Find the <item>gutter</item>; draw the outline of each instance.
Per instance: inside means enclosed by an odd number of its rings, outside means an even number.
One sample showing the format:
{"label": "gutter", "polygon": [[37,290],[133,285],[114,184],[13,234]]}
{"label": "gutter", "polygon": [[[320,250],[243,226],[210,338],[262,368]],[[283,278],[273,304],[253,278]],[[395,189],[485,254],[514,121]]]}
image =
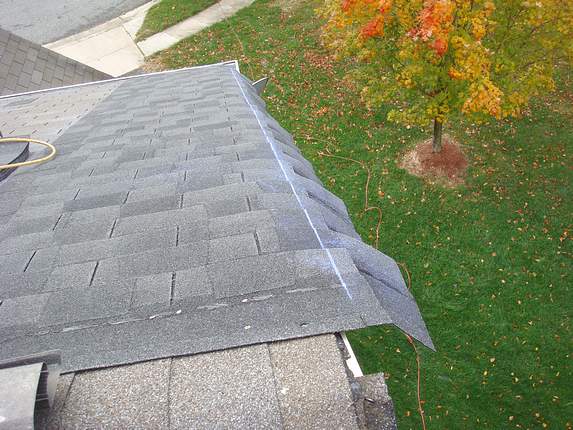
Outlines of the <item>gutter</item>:
{"label": "gutter", "polygon": [[348,354],[348,358],[345,358],[346,365],[352,374],[354,378],[358,378],[364,376],[355,354],[345,332],[341,332],[340,335]]}

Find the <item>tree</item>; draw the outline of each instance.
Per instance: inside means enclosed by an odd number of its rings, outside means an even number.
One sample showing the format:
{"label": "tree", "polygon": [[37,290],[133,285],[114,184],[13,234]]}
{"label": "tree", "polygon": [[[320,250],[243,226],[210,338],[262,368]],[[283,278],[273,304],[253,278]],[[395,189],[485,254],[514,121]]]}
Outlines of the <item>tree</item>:
{"label": "tree", "polygon": [[401,123],[424,126],[433,121],[433,151],[442,151],[442,126],[453,113],[462,113],[482,120],[488,117],[499,119],[511,116],[519,116],[532,97],[554,89],[553,77],[556,65],[562,62],[573,63],[573,0],[326,0],[318,12],[326,21],[323,30],[323,41],[341,57],[352,58],[354,67],[351,75],[362,89],[362,97],[372,108],[389,101],[393,106],[387,119]]}

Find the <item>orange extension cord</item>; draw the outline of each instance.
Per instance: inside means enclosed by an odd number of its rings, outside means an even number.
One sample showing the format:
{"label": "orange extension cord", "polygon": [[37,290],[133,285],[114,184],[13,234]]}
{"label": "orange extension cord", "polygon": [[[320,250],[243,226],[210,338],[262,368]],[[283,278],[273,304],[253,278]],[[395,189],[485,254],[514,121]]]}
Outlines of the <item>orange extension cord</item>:
{"label": "orange extension cord", "polygon": [[51,144],[42,140],[35,139],[29,138],[0,138],[0,143],[30,143],[40,145],[48,148],[50,152],[46,156],[36,159],[4,165],[0,165],[0,170],[13,169],[19,167],[23,167],[43,163],[50,160],[55,156],[56,152],[56,148]]}
{"label": "orange extension cord", "polygon": [[[365,197],[364,202],[364,213],[374,210],[378,213],[378,219],[375,231],[376,233],[374,244],[377,250],[379,246],[379,232],[382,220],[382,211],[379,206],[369,206],[369,188],[371,180],[371,170],[365,163],[348,157],[340,156],[333,154],[327,149],[324,151],[319,151],[319,156],[334,158],[358,164],[367,174],[364,193]],[[417,366],[417,396],[418,410],[420,417],[423,430],[426,430],[425,412],[423,408],[423,404],[424,402],[421,397],[421,361],[420,356],[414,341],[410,335],[404,334],[415,353]],[[403,268],[407,275],[408,283],[408,289],[411,289],[411,276],[409,271],[404,263],[397,263]]]}

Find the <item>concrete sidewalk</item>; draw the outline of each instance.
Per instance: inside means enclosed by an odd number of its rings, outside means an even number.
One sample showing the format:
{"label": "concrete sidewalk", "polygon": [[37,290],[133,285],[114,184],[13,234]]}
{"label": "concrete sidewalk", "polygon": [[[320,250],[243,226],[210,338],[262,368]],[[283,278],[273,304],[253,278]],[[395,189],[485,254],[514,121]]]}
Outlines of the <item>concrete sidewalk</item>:
{"label": "concrete sidewalk", "polygon": [[192,35],[220,21],[233,15],[239,10],[253,3],[254,0],[222,0],[194,16],[187,19],[178,24],[137,43],[135,41],[136,34],[143,23],[148,10],[161,0],[153,0],[138,8],[110,21],[83,32],[46,45],[45,47],[115,77],[122,75],[138,68],[144,63],[146,57],[169,47],[183,39]]}

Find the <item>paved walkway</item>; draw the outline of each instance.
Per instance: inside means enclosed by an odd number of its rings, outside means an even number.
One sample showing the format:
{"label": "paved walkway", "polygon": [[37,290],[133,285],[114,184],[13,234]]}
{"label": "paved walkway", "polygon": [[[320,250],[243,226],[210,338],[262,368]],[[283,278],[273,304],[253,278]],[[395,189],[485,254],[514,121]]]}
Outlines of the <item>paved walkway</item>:
{"label": "paved walkway", "polygon": [[130,12],[91,29],[46,45],[47,48],[113,76],[119,76],[138,68],[144,63],[145,57],[170,47],[179,41],[196,33],[222,20],[231,16],[244,7],[252,4],[254,0],[222,0],[194,16],[187,19],[178,24],[152,36],[138,43],[135,42],[135,35],[143,23],[146,14],[150,7],[161,0],[154,0]]}

